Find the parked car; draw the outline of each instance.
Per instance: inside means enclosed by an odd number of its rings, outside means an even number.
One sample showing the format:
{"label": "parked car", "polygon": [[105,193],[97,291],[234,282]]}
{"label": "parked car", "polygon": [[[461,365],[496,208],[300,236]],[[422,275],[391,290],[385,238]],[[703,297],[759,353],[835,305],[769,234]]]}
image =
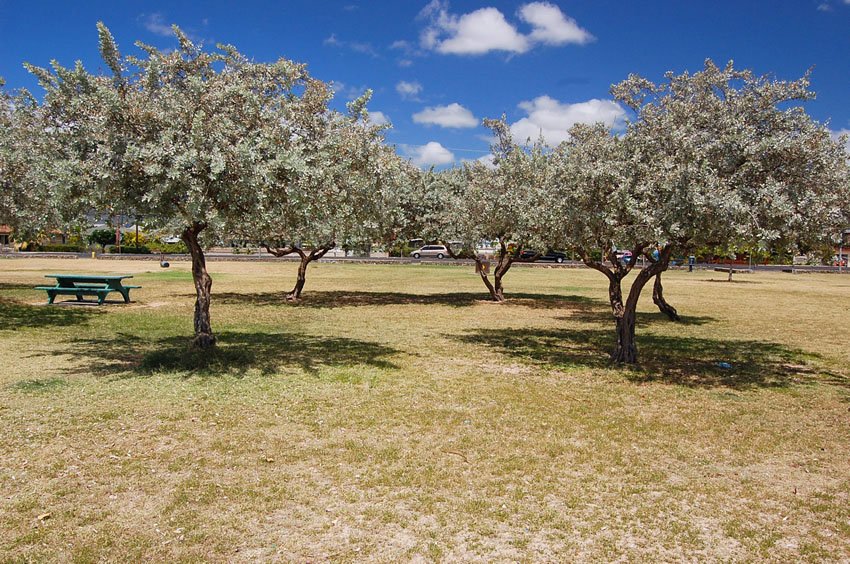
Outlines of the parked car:
{"label": "parked car", "polygon": [[618,251],[617,250],[616,255],[618,259],[621,263],[627,263],[631,260],[632,256],[632,252],[630,251]]}
{"label": "parked car", "polygon": [[442,259],[448,256],[450,256],[447,249],[444,245],[426,245],[414,251],[410,254],[414,259],[419,259],[423,257],[435,257],[438,259]]}
{"label": "parked car", "polygon": [[[536,260],[539,261],[553,261],[561,264],[566,258],[566,254],[562,252],[551,250],[547,250],[546,252],[539,255]],[[525,249],[520,253],[519,260],[526,261],[530,261],[534,259],[535,255],[537,255],[537,251]]]}

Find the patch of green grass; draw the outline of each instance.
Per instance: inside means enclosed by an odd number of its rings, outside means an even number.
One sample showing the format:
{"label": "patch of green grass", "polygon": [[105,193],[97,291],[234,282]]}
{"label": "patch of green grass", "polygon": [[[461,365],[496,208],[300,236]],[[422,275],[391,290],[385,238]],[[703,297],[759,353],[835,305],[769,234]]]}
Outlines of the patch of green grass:
{"label": "patch of green grass", "polygon": [[30,394],[50,394],[59,392],[69,384],[66,379],[58,377],[51,378],[24,380],[18,381],[11,385],[10,389],[20,392]]}

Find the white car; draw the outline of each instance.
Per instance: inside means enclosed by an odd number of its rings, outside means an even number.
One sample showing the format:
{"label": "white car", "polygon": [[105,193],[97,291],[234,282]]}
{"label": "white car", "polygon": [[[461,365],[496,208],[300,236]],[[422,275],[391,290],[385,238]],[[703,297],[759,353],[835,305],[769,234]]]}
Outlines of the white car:
{"label": "white car", "polygon": [[447,249],[444,245],[426,245],[412,252],[411,256],[416,259],[419,259],[423,257],[435,257],[438,259],[442,259],[450,255]]}

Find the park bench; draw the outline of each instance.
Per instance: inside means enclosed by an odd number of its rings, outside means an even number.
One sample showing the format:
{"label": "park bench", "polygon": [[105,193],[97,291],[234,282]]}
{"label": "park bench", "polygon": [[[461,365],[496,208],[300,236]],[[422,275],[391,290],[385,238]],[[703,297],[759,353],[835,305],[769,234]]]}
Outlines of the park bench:
{"label": "park bench", "polygon": [[752,273],[753,271],[748,268],[741,268],[719,267],[714,267],[714,271],[718,272],[727,273],[727,274],[731,271],[736,274],[741,273]]}
{"label": "park bench", "polygon": [[83,296],[96,296],[98,300],[98,305],[102,305],[107,295],[112,292],[119,292],[122,296],[125,303],[130,303],[129,289],[140,288],[140,286],[122,284],[123,279],[132,278],[132,275],[87,275],[65,274],[49,274],[44,277],[56,279],[56,284],[52,286],[38,286],[34,289],[46,291],[48,296],[48,304],[53,304],[57,295],[74,295],[78,301],[82,301]]}

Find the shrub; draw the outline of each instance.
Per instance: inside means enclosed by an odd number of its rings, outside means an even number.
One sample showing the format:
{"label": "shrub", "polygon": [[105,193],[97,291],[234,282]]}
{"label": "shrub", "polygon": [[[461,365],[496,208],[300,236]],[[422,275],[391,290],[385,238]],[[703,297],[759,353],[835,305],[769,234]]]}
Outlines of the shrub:
{"label": "shrub", "polygon": [[29,244],[27,250],[43,252],[82,252],[86,250],[84,246],[80,244]]}
{"label": "shrub", "polygon": [[115,231],[108,229],[95,229],[87,236],[88,243],[100,245],[102,250],[105,252],[106,245],[112,244],[116,241]]}
{"label": "shrub", "polygon": [[397,241],[388,247],[387,251],[390,257],[408,257],[413,250],[413,249],[407,242],[403,241]]}
{"label": "shrub", "polygon": [[136,236],[135,232],[124,232],[122,235],[122,246],[134,246],[138,243],[139,246],[147,246],[149,242],[148,242],[147,238],[143,232],[139,232],[138,237],[138,241],[136,241]]}
{"label": "shrub", "polygon": [[188,249],[182,241],[175,243],[165,243],[157,241],[149,241],[146,246],[154,253],[175,254],[188,254]]}
{"label": "shrub", "polygon": [[148,247],[143,245],[138,247],[132,246],[123,246],[119,248],[118,246],[111,246],[108,251],[109,253],[116,254],[151,254],[151,249]]}

